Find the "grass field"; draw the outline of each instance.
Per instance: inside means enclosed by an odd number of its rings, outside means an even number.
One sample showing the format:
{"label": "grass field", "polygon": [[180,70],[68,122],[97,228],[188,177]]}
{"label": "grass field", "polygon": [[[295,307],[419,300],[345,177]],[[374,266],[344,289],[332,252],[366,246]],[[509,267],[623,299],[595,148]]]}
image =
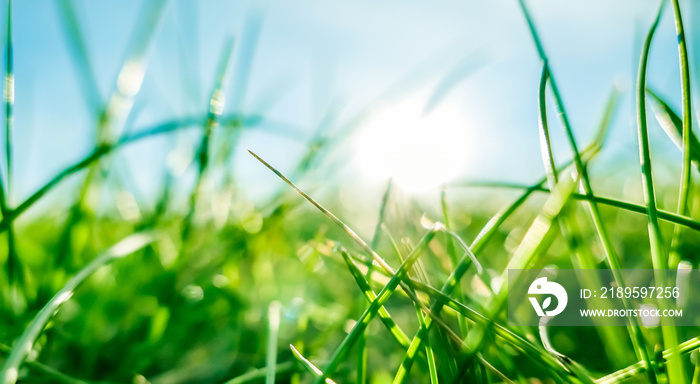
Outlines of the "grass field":
{"label": "grass field", "polygon": [[[589,167],[608,147],[612,121],[629,112],[619,108],[621,91],[613,86],[595,127],[583,140],[576,138],[536,23],[524,0],[516,0],[542,64],[537,93],[539,124],[530,121],[532,135],[539,135],[543,170],[541,178],[525,186],[496,176],[489,182],[456,178],[419,199],[388,178],[380,199],[350,201],[326,174],[342,164],[337,152],[349,143],[371,108],[347,123],[328,119],[304,145],[304,155],[280,165],[266,158],[271,148],[244,148],[237,144],[241,133],[265,129],[265,115],[245,115],[227,105],[226,85],[235,70],[233,38],[222,47],[207,104],[196,115],[133,128],[129,121],[141,106],[138,99],[151,41],[167,3],[157,0],[144,7],[111,96],[101,100],[86,37],[72,0],[57,1],[84,99],[94,112],[94,148],[25,198],[16,196],[15,134],[24,128],[14,125],[13,2],[7,2],[5,58],[5,143],[0,191],[0,293],[0,359],[3,383],[440,383],[700,383],[700,327],[648,327],[631,321],[627,327],[518,327],[507,325],[507,269],[554,268],[611,269],[621,285],[621,269],[671,269],[697,267],[700,238],[698,171],[700,144],[696,137],[684,10],[678,0],[661,2],[655,22],[645,27],[646,37],[640,49],[634,94],[639,162],[635,174],[589,174]],[[672,12],[676,27],[680,110],[646,85],[647,64],[661,12]],[[176,144],[166,152],[171,166],[164,170],[152,204],[130,190],[123,151],[130,146],[146,148],[153,138],[176,136],[188,142],[189,156]],[[277,178],[263,200],[232,176],[230,159],[241,154],[255,160],[256,173]],[[669,166],[669,160],[654,152],[649,130],[662,129],[682,154],[682,162]],[[552,139],[555,134],[565,138],[569,152],[554,153]],[[598,190],[622,190],[631,198],[612,198]],[[272,135],[292,135],[282,129]]]}

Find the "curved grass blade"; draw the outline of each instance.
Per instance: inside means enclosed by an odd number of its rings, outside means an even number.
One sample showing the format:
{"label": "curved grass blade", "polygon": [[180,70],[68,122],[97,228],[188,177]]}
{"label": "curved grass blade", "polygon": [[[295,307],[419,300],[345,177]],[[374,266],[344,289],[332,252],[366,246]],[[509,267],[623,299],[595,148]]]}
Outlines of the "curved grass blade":
{"label": "curved grass blade", "polygon": [[[686,140],[683,136],[684,132],[683,121],[663,99],[647,87],[647,94],[651,97],[654,102],[652,105],[658,122],[677,147],[683,152]],[[680,261],[680,256],[678,248],[682,229],[677,224],[674,229],[668,263],[670,269],[675,269]],[[698,169],[700,169],[700,143],[691,129],[688,139],[690,162]],[[684,194],[685,189],[689,188],[690,179],[685,178],[685,164],[681,170],[682,175],[681,180],[679,203],[677,212],[680,214],[687,212],[687,205],[683,206],[683,202],[687,202],[688,196],[687,190]]]}
{"label": "curved grass blade", "polygon": [[[688,52],[679,0],[672,0],[676,32],[678,39],[678,46],[680,70],[682,99],[682,108],[683,120],[682,125],[683,147],[683,160],[681,168],[681,176],[679,190],[679,196],[677,213],[683,215],[688,213],[692,179],[691,176],[691,167],[693,143],[692,124],[691,93]],[[680,261],[680,258],[676,250],[681,233],[681,228],[677,226],[674,229],[674,234],[672,244],[674,248],[668,263],[669,269],[675,269]]]}
{"label": "curved grass blade", "polygon": [[62,24],[66,40],[73,54],[70,56],[77,71],[77,77],[81,85],[84,100],[89,111],[95,115],[99,114],[102,103],[102,99],[90,59],[87,46],[85,42],[78,18],[76,14],[74,5],[72,0],[62,0],[57,3],[58,8],[63,20]]}
{"label": "curved grass blade", "polygon": [[55,314],[61,305],[71,297],[78,286],[88,277],[101,267],[117,259],[125,257],[141,249],[155,240],[155,235],[144,233],[138,233],[129,236],[114,245],[83,268],[65,284],[63,288],[44,306],[29,324],[14,345],[0,372],[4,384],[15,384],[18,378],[19,368],[26,357],[31,351],[36,340],[47,323]]}
{"label": "curved grass blade", "polygon": [[[602,197],[598,195],[594,196],[589,196],[578,193],[573,193],[571,197],[574,199],[584,201],[594,201],[599,204],[608,206],[631,212],[647,215],[647,208],[645,206],[611,198]],[[513,189],[532,190],[532,192],[541,192],[550,193],[551,190],[542,186],[542,183],[531,185],[503,182],[469,182],[458,185],[461,187],[479,187],[494,188]],[[700,222],[686,216],[681,216],[675,213],[657,209],[659,219],[695,230],[700,232]]]}
{"label": "curved grass blade", "polygon": [[[657,284],[664,285],[663,275],[656,272],[668,266],[663,239],[659,223],[653,179],[651,158],[646,116],[646,75],[647,63],[651,44],[654,34],[659,23],[665,1],[662,1],[656,17],[645,39],[640,60],[637,83],[637,122],[640,160],[642,171],[642,183],[648,216],[648,228],[653,266],[655,271],[655,280]],[[684,362],[680,355],[672,356],[668,362],[668,369],[669,381],[673,384],[686,382]],[[662,327],[662,334],[665,347],[675,349],[678,345],[678,336],[676,327]],[[660,302],[663,310],[665,302]]]}
{"label": "curved grass blade", "polygon": [[558,182],[558,175],[553,156],[547,119],[546,102],[546,87],[549,76],[549,71],[547,62],[545,60],[543,63],[542,73],[539,86],[538,95],[539,120],[538,124],[539,126],[540,148],[542,159],[544,165],[546,178],[551,189]]}
{"label": "curved grass blade", "polygon": [[[647,86],[646,92],[648,96],[651,96],[652,102],[652,107],[657,121],[667,135],[678,148],[679,150],[683,151],[684,144],[683,131],[683,121],[664,99]],[[700,141],[692,130],[689,137],[690,139],[690,152],[691,162],[696,168],[700,168]]]}
{"label": "curved grass blade", "polygon": [[[311,373],[320,378],[324,378],[324,373],[317,367],[302,355],[294,346],[290,344],[290,348],[296,359],[297,358],[304,368]],[[329,378],[325,378],[324,382],[327,384],[336,384],[333,380]]]}
{"label": "curved grass blade", "polygon": [[[267,374],[268,368],[263,368],[252,370],[246,373],[228,381],[224,384],[245,384],[253,382],[258,382],[265,378]],[[296,366],[297,364],[293,361],[288,361],[288,362],[277,364],[276,369],[276,376],[280,376],[283,374],[289,375],[288,374],[294,373],[300,370]]]}

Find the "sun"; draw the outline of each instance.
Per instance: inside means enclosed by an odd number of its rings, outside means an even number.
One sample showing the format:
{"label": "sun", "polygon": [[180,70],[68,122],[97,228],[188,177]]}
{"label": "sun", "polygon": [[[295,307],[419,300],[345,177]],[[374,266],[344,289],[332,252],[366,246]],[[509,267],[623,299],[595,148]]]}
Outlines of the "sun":
{"label": "sun", "polygon": [[469,156],[469,140],[466,119],[455,104],[443,104],[427,112],[423,103],[419,100],[409,99],[380,109],[370,117],[360,129],[355,141],[355,157],[358,168],[362,175],[373,181],[384,181],[391,177],[398,186],[408,192],[423,192],[438,188],[445,183],[459,176],[466,168]]}

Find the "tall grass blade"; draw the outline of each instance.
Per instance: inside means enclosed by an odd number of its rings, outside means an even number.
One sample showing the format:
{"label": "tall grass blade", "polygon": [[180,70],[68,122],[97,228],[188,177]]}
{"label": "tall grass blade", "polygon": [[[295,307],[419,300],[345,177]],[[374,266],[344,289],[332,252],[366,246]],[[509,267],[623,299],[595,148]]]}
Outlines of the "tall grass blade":
{"label": "tall grass blade", "polygon": [[57,4],[58,9],[62,17],[62,24],[66,40],[72,52],[71,58],[74,62],[74,67],[77,73],[77,77],[80,82],[84,100],[89,111],[94,115],[98,115],[103,102],[88,51],[87,47],[74,6],[73,0],[60,0]]}
{"label": "tall grass blade", "polygon": [[558,182],[558,175],[553,155],[547,119],[546,100],[546,89],[547,81],[549,78],[549,71],[547,62],[544,60],[538,93],[539,123],[540,150],[547,180],[551,189]]}
{"label": "tall grass blade", "polygon": [[[364,279],[361,274],[355,275],[359,272],[345,252],[343,256],[356,281],[365,295],[370,304],[376,296],[372,290],[369,284],[373,270],[373,259],[368,259],[367,264],[367,271]],[[379,243],[382,228],[384,223],[384,219],[393,184],[392,179],[388,180],[386,189],[382,197],[377,223],[375,227],[371,243],[371,249],[376,249]],[[366,346],[366,337],[363,333],[358,341],[357,384],[365,384],[367,381],[367,368],[368,352]],[[410,343],[407,336],[400,329],[389,315],[385,307],[381,307],[379,314],[381,320],[395,336],[401,345],[407,348]]]}
{"label": "tall grass blade", "polygon": [[[668,265],[663,239],[659,223],[653,179],[651,158],[646,116],[646,72],[649,53],[653,37],[659,23],[665,1],[662,1],[656,17],[645,39],[640,60],[637,84],[637,120],[640,162],[642,170],[642,183],[648,216],[648,229],[651,248],[652,263],[655,270],[655,283],[661,285],[665,284],[660,270],[665,269]],[[672,355],[667,362],[667,370],[670,383],[674,384],[686,382],[684,362],[680,355]],[[677,349],[678,341],[677,329],[673,327],[662,327],[663,342],[666,348]],[[661,305],[665,305],[662,300]]]}
{"label": "tall grass blade", "polygon": [[[681,176],[679,190],[679,197],[677,213],[683,215],[688,213],[691,188],[691,168],[693,141],[692,130],[691,85],[690,83],[689,60],[682,16],[680,5],[678,0],[672,0],[676,32],[678,39],[678,47],[680,70],[682,101],[682,109],[683,119],[682,126],[683,148],[683,160],[681,168]],[[674,252],[675,256],[668,264],[669,268],[675,269],[680,261],[678,254]],[[674,229],[674,236],[672,244],[676,245],[680,236],[680,226]]]}
{"label": "tall grass blade", "polygon": [[[441,204],[443,220],[447,231],[452,231],[447,203],[446,190],[443,188],[441,192]],[[455,268],[459,261],[458,256],[455,249],[454,240],[452,237],[448,236],[447,241],[447,251]],[[463,336],[466,336],[468,329],[466,321],[464,318],[460,317],[458,321],[460,331]],[[456,289],[455,296],[460,302],[465,302],[464,292],[460,289]]]}
{"label": "tall grass blade", "polygon": [[196,154],[197,166],[197,174],[194,186],[189,197],[189,209],[184,221],[182,232],[183,244],[184,251],[184,241],[188,240],[200,192],[202,182],[210,160],[210,152],[211,148],[210,141],[215,129],[219,126],[225,103],[225,96],[224,87],[228,74],[233,51],[234,43],[233,37],[225,41],[216,75],[214,86],[209,101],[207,116],[204,125],[204,130],[200,144]]}
{"label": "tall grass blade", "polygon": [[267,366],[266,384],[274,384],[277,367],[277,350],[279,329],[280,325],[281,309],[281,305],[278,301],[274,301],[269,305],[268,312],[268,338],[266,362]]}
{"label": "tall grass blade", "polygon": [[[4,102],[5,104],[5,151],[6,173],[5,183],[0,179],[0,212],[3,216],[3,220],[11,216],[11,212],[10,208],[11,202],[12,166],[12,134],[14,122],[14,118],[13,114],[15,93],[15,82],[13,66],[12,20],[12,0],[8,0],[7,5],[6,57],[5,66]],[[13,227],[10,222],[7,227],[8,233],[8,242],[7,275],[10,285],[23,283],[24,277],[23,268],[16,251],[15,242],[15,236]]]}
{"label": "tall grass blade", "polygon": [[7,13],[6,62],[5,63],[5,91],[4,95],[6,124],[5,125],[5,145],[6,177],[6,184],[7,188],[6,199],[9,206],[11,204],[12,169],[12,139],[14,127],[14,117],[15,79],[13,65],[13,49],[12,26],[12,0],[8,0]]}

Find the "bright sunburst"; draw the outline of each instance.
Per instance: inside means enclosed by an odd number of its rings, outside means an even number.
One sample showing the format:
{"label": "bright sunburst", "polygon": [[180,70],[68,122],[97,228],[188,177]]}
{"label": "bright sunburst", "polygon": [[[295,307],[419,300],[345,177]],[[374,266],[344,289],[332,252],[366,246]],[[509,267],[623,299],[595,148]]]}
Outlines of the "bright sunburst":
{"label": "bright sunburst", "polygon": [[356,159],[360,171],[368,178],[374,180],[385,180],[391,177],[400,187],[409,192],[419,192],[433,189],[454,178],[466,167],[468,158],[468,136],[466,120],[455,105],[444,104],[426,113],[424,104],[417,100],[410,99],[384,108],[376,113],[363,125],[355,143]]}

